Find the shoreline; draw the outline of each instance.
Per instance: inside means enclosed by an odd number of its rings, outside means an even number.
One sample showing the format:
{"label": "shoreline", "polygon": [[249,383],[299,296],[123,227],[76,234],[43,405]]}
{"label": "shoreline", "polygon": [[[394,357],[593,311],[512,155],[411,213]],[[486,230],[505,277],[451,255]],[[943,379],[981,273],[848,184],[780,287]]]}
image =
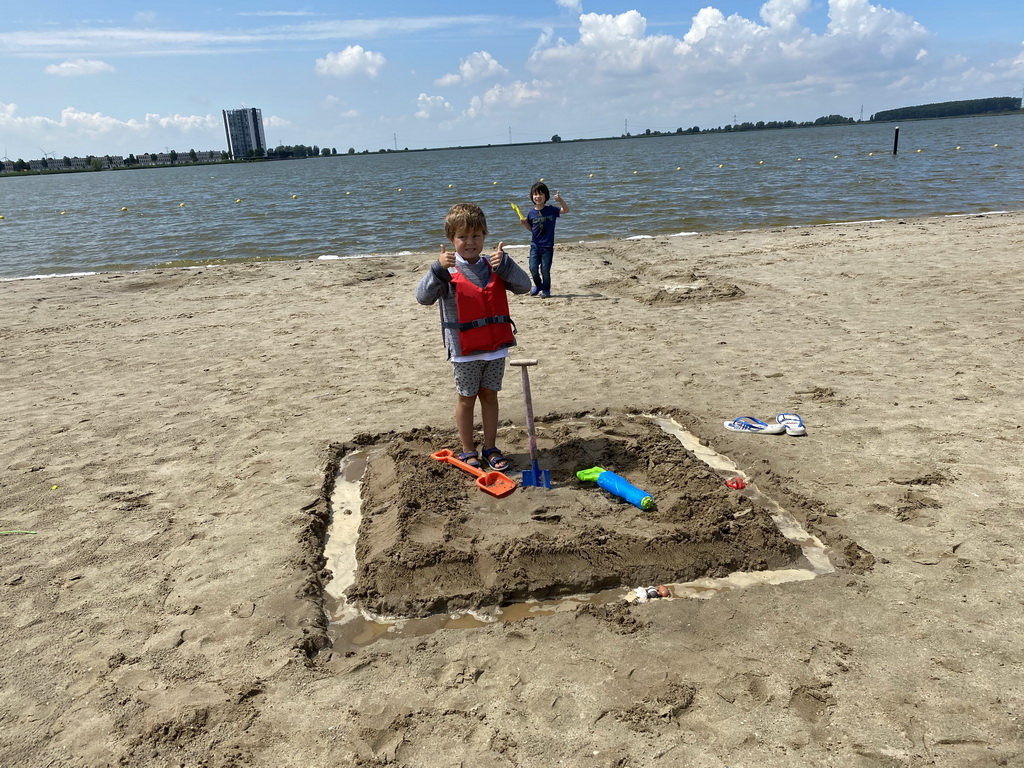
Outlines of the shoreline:
{"label": "shoreline", "polygon": [[[99,270],[64,273],[0,277],[0,283],[61,278],[78,278],[101,275],[146,273],[165,270],[199,270],[251,264],[325,262],[359,260],[379,260],[401,258],[428,252],[405,249],[394,253],[369,253],[344,256],[326,255],[315,257],[273,257],[228,261],[221,259],[186,265],[162,264],[127,270]],[[615,242],[626,243],[636,241],[694,237],[703,235],[768,232],[778,230],[850,226],[897,221],[927,221],[933,219],[966,218],[982,216],[994,216],[1020,213],[1024,210],[1007,209],[970,213],[954,213],[915,217],[911,216],[885,217],[846,221],[777,225],[753,228],[744,228],[704,231],[683,231],[672,234],[638,234],[615,239],[607,238],[595,238],[560,241],[555,247],[596,245],[600,243]],[[507,251],[529,250],[529,243],[505,245]]]}

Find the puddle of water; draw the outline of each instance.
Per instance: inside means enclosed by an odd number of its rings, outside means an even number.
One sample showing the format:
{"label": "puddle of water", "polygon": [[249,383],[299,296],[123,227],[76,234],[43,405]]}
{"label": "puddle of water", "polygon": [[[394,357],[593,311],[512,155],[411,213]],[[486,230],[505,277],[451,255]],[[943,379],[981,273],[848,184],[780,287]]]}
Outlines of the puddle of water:
{"label": "puddle of water", "polygon": [[336,617],[328,631],[334,648],[361,647],[390,636],[417,637],[431,634],[441,629],[477,629],[500,622],[513,623],[529,618],[574,611],[580,606],[590,604],[598,605],[621,601],[625,596],[625,590],[619,589],[596,594],[565,597],[558,600],[542,601],[531,600],[481,611],[437,615],[424,618],[411,619],[379,616],[353,611],[348,619],[339,621]]}
{"label": "puddle of water", "polygon": [[[373,451],[357,451],[344,457],[339,468],[331,501],[332,517],[325,546],[327,566],[335,576],[326,588],[326,599],[331,618],[329,633],[335,647],[362,647],[389,636],[415,637],[429,634],[441,629],[473,629],[499,622],[513,623],[528,618],[577,610],[580,605],[603,605],[624,600],[638,601],[633,588],[621,588],[545,601],[529,601],[478,611],[410,619],[372,615],[347,603],[343,591],[354,583],[356,566],[355,551],[361,517],[360,502],[361,480]],[[777,585],[797,581],[806,581],[835,570],[821,541],[807,532],[800,523],[774,500],[760,492],[729,458],[700,443],[699,439],[672,419],[648,415],[666,432],[678,438],[683,446],[713,469],[729,477],[741,476],[748,483],[742,493],[766,506],[782,535],[799,546],[809,567],[753,572],[735,572],[724,578],[702,578],[688,582],[668,584],[672,597],[662,599],[687,598],[708,599],[724,592],[761,585]]]}
{"label": "puddle of water", "polygon": [[356,451],[343,456],[335,481],[334,491],[331,497],[331,517],[325,542],[324,552],[328,567],[334,576],[325,589],[327,599],[330,605],[332,621],[342,621],[358,615],[347,603],[343,592],[354,583],[356,568],[356,546],[361,518],[361,481],[372,453],[368,451]]}

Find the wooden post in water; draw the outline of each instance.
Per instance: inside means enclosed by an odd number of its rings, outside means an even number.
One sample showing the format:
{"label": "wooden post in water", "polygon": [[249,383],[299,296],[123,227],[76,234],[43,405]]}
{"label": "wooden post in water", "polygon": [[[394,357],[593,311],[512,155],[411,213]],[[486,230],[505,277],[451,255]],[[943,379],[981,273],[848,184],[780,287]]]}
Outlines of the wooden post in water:
{"label": "wooden post in water", "polygon": [[899,127],[897,126],[894,133],[894,138],[892,154],[895,156],[898,152],[899,136]]}

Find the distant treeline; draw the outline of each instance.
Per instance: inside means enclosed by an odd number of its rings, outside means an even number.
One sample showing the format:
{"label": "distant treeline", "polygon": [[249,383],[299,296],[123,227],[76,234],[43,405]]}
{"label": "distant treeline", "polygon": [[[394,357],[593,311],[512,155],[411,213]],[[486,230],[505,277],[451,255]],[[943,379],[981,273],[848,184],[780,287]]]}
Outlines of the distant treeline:
{"label": "distant treeline", "polygon": [[327,157],[339,154],[336,148],[321,148],[317,145],[310,146],[300,144],[296,145],[279,145],[275,148],[269,148],[265,150],[250,150],[249,159],[256,157],[265,157],[269,159],[284,159],[314,157]]}
{"label": "distant treeline", "polygon": [[992,98],[946,102],[899,108],[876,113],[870,117],[870,122],[884,122],[900,120],[952,117],[1019,111],[1022,107],[1022,99],[1013,97],[994,97]]}

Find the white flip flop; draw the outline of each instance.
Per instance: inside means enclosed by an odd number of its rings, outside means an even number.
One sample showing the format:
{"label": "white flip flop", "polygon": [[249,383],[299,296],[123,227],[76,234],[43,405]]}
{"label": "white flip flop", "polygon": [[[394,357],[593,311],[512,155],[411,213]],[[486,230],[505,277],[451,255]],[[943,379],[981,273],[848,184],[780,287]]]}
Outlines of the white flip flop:
{"label": "white flip flop", "polygon": [[794,413],[781,413],[776,416],[776,420],[784,429],[786,434],[790,436],[804,436],[808,434],[800,416]]}
{"label": "white flip flop", "polygon": [[743,416],[724,422],[724,427],[730,431],[749,432],[759,434],[781,434],[786,431],[786,427],[781,423],[773,424],[769,424],[751,416]]}

